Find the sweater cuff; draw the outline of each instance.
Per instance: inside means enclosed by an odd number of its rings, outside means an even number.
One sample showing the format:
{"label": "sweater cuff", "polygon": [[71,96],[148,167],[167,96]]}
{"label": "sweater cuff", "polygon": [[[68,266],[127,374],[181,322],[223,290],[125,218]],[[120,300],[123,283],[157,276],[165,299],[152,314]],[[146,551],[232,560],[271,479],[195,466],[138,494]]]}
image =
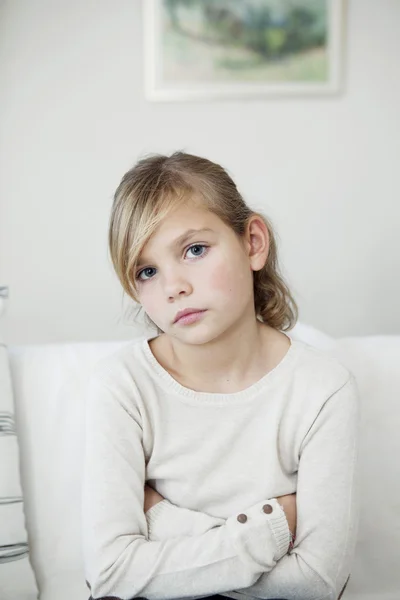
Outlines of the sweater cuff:
{"label": "sweater cuff", "polygon": [[148,541],[157,541],[182,536],[190,536],[199,535],[206,532],[215,527],[225,524],[225,520],[221,518],[211,516],[205,513],[177,506],[164,499],[153,506],[145,513],[148,530]]}
{"label": "sweater cuff", "polygon": [[236,550],[243,560],[250,564],[256,570],[270,571],[276,564],[288,551],[291,537],[285,513],[279,502],[275,498],[258,503],[243,513],[238,514],[229,518],[226,523]]}

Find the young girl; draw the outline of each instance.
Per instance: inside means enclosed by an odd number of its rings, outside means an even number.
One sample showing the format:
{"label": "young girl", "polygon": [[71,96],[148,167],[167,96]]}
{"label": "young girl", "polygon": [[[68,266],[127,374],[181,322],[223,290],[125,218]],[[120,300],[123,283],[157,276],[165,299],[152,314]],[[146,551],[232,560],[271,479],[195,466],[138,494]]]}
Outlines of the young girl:
{"label": "young girl", "polygon": [[290,600],[337,600],[348,580],[358,527],[358,506],[355,482],[359,412],[357,391],[353,375],[334,359],[283,332],[295,326],[297,307],[278,270],[277,250],[272,228],[265,218],[248,207],[224,168],[206,159],[179,152],[169,156],[154,156],[142,160],[125,174],[115,194],[109,230],[109,244],[113,264],[125,292],[141,305],[159,335],[129,343],[97,364],[90,378],[83,494],[83,544],[86,579],[93,599],[154,599],[199,598],[219,594],[230,599],[283,598]]}

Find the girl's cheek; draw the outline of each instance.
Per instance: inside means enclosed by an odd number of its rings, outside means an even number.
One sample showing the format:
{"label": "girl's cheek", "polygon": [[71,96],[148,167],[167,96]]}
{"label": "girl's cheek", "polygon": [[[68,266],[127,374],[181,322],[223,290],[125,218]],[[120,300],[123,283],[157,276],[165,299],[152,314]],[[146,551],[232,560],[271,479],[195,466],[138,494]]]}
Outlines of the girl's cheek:
{"label": "girl's cheek", "polygon": [[232,269],[225,264],[215,265],[210,274],[210,282],[213,290],[227,290],[232,287],[233,279],[234,274]]}
{"label": "girl's cheek", "polygon": [[151,303],[151,296],[146,289],[146,285],[141,285],[140,290],[139,288],[138,299],[140,304],[146,309]]}
{"label": "girl's cheek", "polygon": [[152,313],[154,316],[157,312],[157,307],[159,307],[159,295],[160,291],[155,283],[149,281],[142,286],[141,292],[139,298],[140,303],[151,318]]}
{"label": "girl's cheek", "polygon": [[249,283],[251,286],[252,277],[252,273],[244,273],[242,265],[237,261],[232,260],[228,261],[223,261],[215,265],[210,271],[210,278],[209,280],[213,290],[221,291],[226,293],[239,291],[243,289],[246,277],[249,277]]}

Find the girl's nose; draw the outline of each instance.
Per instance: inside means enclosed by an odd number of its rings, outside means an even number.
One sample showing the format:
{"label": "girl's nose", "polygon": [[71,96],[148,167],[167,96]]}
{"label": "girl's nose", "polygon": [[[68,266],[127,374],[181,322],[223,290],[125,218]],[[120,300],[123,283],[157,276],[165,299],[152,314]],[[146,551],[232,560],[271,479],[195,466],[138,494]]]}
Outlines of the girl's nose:
{"label": "girl's nose", "polygon": [[164,289],[167,297],[169,301],[175,301],[178,297],[190,295],[192,292],[192,287],[189,281],[180,274],[178,273],[170,273],[164,280]]}

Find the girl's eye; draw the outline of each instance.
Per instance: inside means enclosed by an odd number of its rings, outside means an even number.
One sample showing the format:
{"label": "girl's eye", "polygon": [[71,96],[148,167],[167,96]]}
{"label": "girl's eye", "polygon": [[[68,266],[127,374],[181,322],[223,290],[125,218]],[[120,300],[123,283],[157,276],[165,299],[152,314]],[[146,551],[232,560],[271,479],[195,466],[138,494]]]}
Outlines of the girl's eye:
{"label": "girl's eye", "polygon": [[[192,259],[199,258],[206,255],[209,249],[209,246],[202,244],[194,244],[188,248],[185,253],[185,257],[187,256]],[[157,269],[153,267],[147,267],[137,272],[136,279],[143,282],[151,279],[156,275]],[[187,253],[191,252],[191,256]]]}
{"label": "girl's eye", "polygon": [[136,278],[141,281],[144,281],[150,279],[154,276],[156,269],[151,267],[149,267],[142,270],[137,274]]}
{"label": "girl's eye", "polygon": [[186,255],[190,252],[192,252],[192,257],[196,258],[202,256],[206,253],[208,247],[206,245],[200,244],[195,244],[188,248]]}

